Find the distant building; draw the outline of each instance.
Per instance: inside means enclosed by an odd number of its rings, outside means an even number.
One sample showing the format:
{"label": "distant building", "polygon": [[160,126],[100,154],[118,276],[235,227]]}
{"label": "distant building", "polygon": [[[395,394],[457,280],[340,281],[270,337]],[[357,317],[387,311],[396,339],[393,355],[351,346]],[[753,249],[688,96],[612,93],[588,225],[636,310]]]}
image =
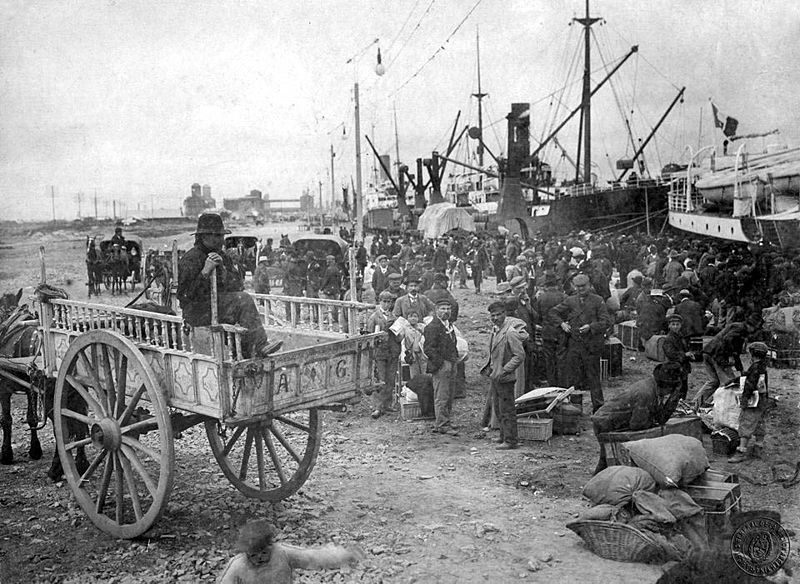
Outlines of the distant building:
{"label": "distant building", "polygon": [[263,198],[261,191],[255,189],[250,191],[249,195],[239,198],[223,199],[223,208],[240,217],[253,216],[253,215],[264,216],[269,208],[269,204],[268,199]]}
{"label": "distant building", "polygon": [[216,204],[215,200],[211,196],[211,189],[210,185],[205,185],[201,186],[198,182],[191,185],[191,196],[184,199],[183,206],[183,213],[185,217],[195,218],[201,214],[206,210],[215,208]]}

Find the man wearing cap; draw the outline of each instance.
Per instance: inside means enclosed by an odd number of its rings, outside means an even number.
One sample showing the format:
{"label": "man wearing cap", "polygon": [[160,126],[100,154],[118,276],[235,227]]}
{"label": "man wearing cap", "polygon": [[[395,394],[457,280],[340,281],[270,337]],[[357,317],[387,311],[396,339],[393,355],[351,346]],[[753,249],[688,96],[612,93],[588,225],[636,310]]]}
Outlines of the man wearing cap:
{"label": "man wearing cap", "polygon": [[111,245],[119,244],[123,248],[125,245],[125,239],[122,233],[123,229],[118,226],[115,228],[115,232],[111,239]]}
{"label": "man wearing cap", "polygon": [[695,357],[689,350],[688,344],[682,333],[683,318],[678,314],[673,314],[667,317],[668,329],[668,333],[663,342],[663,349],[664,355],[667,361],[680,365],[681,369],[681,399],[685,399],[688,391],[688,376],[691,371],[691,360]]}
{"label": "man wearing cap", "polygon": [[483,244],[477,238],[472,241],[472,249],[467,253],[467,258],[470,263],[472,272],[472,277],[475,288],[475,294],[480,294],[483,277],[483,273],[487,268],[489,264],[489,259],[488,254]]}
{"label": "man wearing cap", "polygon": [[669,262],[663,267],[663,279],[665,286],[672,286],[677,278],[680,277],[684,270],[684,266],[679,260],[679,253],[675,250],[671,250],[668,256]]}
{"label": "man wearing cap", "polygon": [[424,329],[424,352],[428,359],[427,366],[427,373],[433,374],[435,421],[433,431],[437,433],[450,434],[458,434],[451,420],[452,405],[453,401],[452,379],[458,357],[455,332],[450,321],[450,302],[446,299],[442,299],[436,302],[436,312],[434,318]]}
{"label": "man wearing cap", "polygon": [[614,323],[601,296],[591,292],[591,282],[586,274],[578,274],[573,278],[572,285],[577,292],[550,310],[550,316],[568,336],[564,367],[564,378],[568,384],[590,391],[594,412],[603,405],[603,395],[600,380],[600,358],[604,343],[604,333]]}
{"label": "man wearing cap", "polygon": [[[307,280],[307,264],[292,249],[289,254],[285,271],[283,283],[283,295],[288,296],[302,297]],[[286,321],[291,321],[292,315],[291,304],[287,302],[285,306]],[[300,302],[294,304],[294,316],[296,322],[300,317]]]}
{"label": "man wearing cap", "polygon": [[566,296],[559,286],[558,280],[554,272],[546,272],[543,290],[535,298],[534,307],[542,320],[542,357],[539,368],[544,370],[547,381],[550,386],[561,386],[558,370],[558,362],[563,357],[566,350],[566,337],[558,322],[550,316],[550,310],[565,300]]}
{"label": "man wearing cap", "polygon": [[696,394],[694,401],[696,409],[703,406],[705,400],[712,395],[719,386],[727,383],[736,376],[730,366],[730,361],[733,360],[735,369],[741,374],[744,370],[740,356],[744,348],[747,337],[756,331],[760,325],[760,319],[757,315],[753,315],[744,322],[733,322],[727,325],[704,347],[702,355],[706,373],[708,379]]}
{"label": "man wearing cap", "polygon": [[389,275],[395,271],[389,266],[388,256],[381,254],[376,258],[377,267],[373,273],[372,280],[372,287],[376,297],[379,297],[380,293],[389,286]]}
{"label": "man wearing cap", "polygon": [[652,279],[646,276],[642,283],[642,291],[636,302],[636,324],[639,334],[639,340],[642,345],[654,335],[660,334],[664,331],[666,323],[666,309],[660,298],[652,295]]}
{"label": "man wearing cap", "polygon": [[262,294],[270,294],[271,288],[269,278],[269,257],[266,255],[262,255],[259,259],[253,278],[253,284],[255,293]]}
{"label": "man wearing cap", "polygon": [[435,273],[433,280],[433,287],[423,293],[434,305],[441,300],[447,300],[450,304],[451,309],[449,322],[455,323],[459,314],[459,304],[455,299],[448,289],[449,278],[444,274],[440,273]]}
{"label": "man wearing cap", "polygon": [[489,357],[480,374],[490,378],[491,384],[492,406],[500,424],[500,433],[498,450],[509,450],[516,449],[518,445],[514,387],[518,377],[517,370],[525,361],[525,351],[522,344],[528,335],[520,322],[514,327],[514,318],[507,318],[505,303],[496,300],[488,307],[493,327],[489,345]]}
{"label": "man wearing cap", "polygon": [[371,415],[375,420],[387,412],[397,411],[392,405],[395,383],[395,378],[398,370],[399,358],[401,351],[401,343],[397,336],[390,329],[396,318],[392,312],[393,295],[388,290],[384,290],[378,295],[379,305],[367,321],[367,329],[368,333],[381,332],[386,332],[388,336],[387,340],[376,347],[376,358],[378,373],[382,383],[374,398],[375,408]]}
{"label": "man wearing cap", "polygon": [[306,297],[311,298],[319,298],[322,285],[323,278],[325,274],[325,266],[316,257],[312,251],[307,251],[305,257],[306,271],[306,283],[305,285]]}
{"label": "man wearing cap", "polygon": [[223,253],[224,235],[231,232],[224,228],[222,218],[217,214],[210,213],[199,216],[194,246],[180,259],[177,294],[185,322],[193,327],[211,325],[211,276],[216,278],[218,294],[218,316],[220,323],[237,324],[249,329],[244,341],[250,353],[255,356],[266,356],[280,348],[281,342],[269,344],[254,298],[243,292],[243,282],[228,256]]}
{"label": "man wearing cap", "polygon": [[[595,435],[600,439],[601,434],[617,431],[638,431],[665,424],[672,415],[680,399],[681,375],[681,367],[674,363],[662,363],[655,367],[652,374],[617,393],[594,412],[591,418]],[[600,455],[595,474],[607,468],[607,458],[604,446],[600,442]]]}
{"label": "man wearing cap", "polygon": [[397,272],[391,272],[388,277],[388,287],[385,289],[392,294],[395,300],[401,296],[405,294],[405,288],[401,285],[402,279],[402,275]]}
{"label": "man wearing cap", "polygon": [[410,276],[407,285],[407,293],[399,297],[395,302],[393,312],[395,316],[399,317],[408,318],[408,314],[412,312],[417,313],[421,321],[428,316],[433,314],[435,310],[435,305],[427,296],[419,294],[420,278],[415,276]]}

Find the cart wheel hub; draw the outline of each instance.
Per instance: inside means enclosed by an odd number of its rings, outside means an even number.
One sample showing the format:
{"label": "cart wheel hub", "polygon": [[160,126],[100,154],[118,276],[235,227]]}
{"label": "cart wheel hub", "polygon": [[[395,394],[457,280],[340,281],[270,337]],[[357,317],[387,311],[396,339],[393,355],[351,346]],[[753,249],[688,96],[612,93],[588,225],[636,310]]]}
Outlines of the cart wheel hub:
{"label": "cart wheel hub", "polygon": [[119,425],[113,418],[105,418],[92,425],[91,434],[92,440],[96,447],[111,450],[118,450],[122,442],[122,436]]}

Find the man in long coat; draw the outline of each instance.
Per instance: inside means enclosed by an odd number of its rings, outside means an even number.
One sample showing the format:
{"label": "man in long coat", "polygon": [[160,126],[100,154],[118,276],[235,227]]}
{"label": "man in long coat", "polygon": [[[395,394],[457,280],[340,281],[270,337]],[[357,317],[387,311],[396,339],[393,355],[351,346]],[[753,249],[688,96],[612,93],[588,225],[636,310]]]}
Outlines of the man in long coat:
{"label": "man in long coat", "polygon": [[568,336],[564,372],[567,383],[590,392],[594,411],[598,410],[604,402],[600,379],[600,358],[604,344],[604,334],[613,323],[604,301],[599,295],[592,293],[590,279],[584,274],[577,274],[571,282],[576,292],[550,310],[550,316]]}
{"label": "man in long coat", "polygon": [[456,430],[451,421],[451,415],[453,399],[452,379],[458,357],[455,333],[450,322],[450,302],[446,298],[436,302],[436,314],[430,323],[424,329],[424,351],[428,359],[427,372],[433,375],[435,420],[433,431],[437,433],[450,434],[457,434]]}

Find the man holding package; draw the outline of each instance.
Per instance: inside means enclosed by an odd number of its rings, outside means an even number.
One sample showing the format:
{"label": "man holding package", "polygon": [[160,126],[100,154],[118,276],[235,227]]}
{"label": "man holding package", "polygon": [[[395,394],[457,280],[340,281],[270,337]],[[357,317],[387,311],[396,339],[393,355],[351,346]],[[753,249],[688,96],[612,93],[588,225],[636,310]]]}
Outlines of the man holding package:
{"label": "man holding package", "polygon": [[[681,396],[683,369],[679,363],[670,362],[660,364],[655,367],[652,375],[619,392],[603,404],[591,417],[595,435],[617,431],[638,431],[665,424],[672,415]],[[608,467],[605,451],[601,443],[600,448],[600,458],[594,474]]]}
{"label": "man holding package", "polygon": [[489,360],[481,370],[481,374],[490,378],[493,406],[500,425],[500,433],[498,450],[512,450],[518,447],[518,441],[514,389],[518,369],[525,360],[525,351],[522,344],[528,335],[524,328],[512,326],[512,319],[507,319],[505,302],[495,301],[489,307],[490,317],[493,327],[489,347]]}

